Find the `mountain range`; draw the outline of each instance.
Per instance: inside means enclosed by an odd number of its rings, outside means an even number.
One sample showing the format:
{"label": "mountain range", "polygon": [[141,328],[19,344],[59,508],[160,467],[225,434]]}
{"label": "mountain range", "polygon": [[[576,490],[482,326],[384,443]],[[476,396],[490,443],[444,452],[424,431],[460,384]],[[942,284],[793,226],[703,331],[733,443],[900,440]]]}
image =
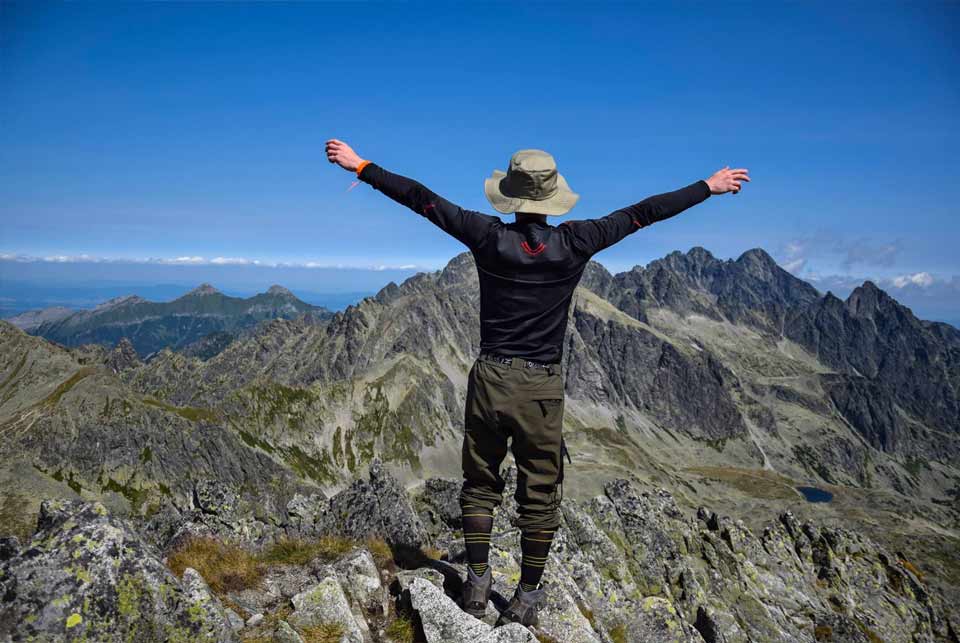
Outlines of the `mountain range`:
{"label": "mountain range", "polygon": [[135,295],[118,297],[105,302],[90,310],[75,311],[63,306],[22,313],[6,321],[32,334],[69,346],[96,344],[112,347],[122,339],[127,339],[140,356],[147,356],[165,348],[178,350],[215,333],[220,333],[219,341],[236,338],[238,333],[268,319],[291,318],[308,312],[325,318],[332,314],[328,309],[304,303],[283,286],[274,285],[265,292],[246,298],[226,296],[208,284],[203,284],[170,302],[152,302]]}
{"label": "mountain range", "polygon": [[[792,276],[759,248],[727,261],[696,247],[617,274],[589,263],[570,309],[563,362],[566,385],[565,430],[572,458],[564,489],[571,498],[592,498],[618,477],[667,488],[684,508],[708,505],[757,529],[786,510],[861,531],[912,560],[951,607],[960,596],[960,445],[960,331],[946,324],[922,321],[869,281],[842,300]],[[0,487],[6,489],[0,519],[36,514],[42,497],[97,499],[111,510],[143,519],[193,507],[197,480],[215,480],[251,500],[245,534],[269,532],[271,512],[282,509],[294,494],[333,494],[349,486],[376,457],[406,486],[414,487],[428,476],[458,477],[466,374],[479,348],[477,275],[471,255],[463,253],[438,272],[417,274],[335,314],[289,308],[290,319],[275,313],[283,292],[235,301],[203,288],[166,305],[131,298],[35,327],[31,335],[0,321]],[[831,492],[830,503],[809,504],[795,488],[806,484]],[[236,318],[251,318],[256,298],[263,297],[263,320],[237,334]],[[7,529],[29,530],[19,517]]]}

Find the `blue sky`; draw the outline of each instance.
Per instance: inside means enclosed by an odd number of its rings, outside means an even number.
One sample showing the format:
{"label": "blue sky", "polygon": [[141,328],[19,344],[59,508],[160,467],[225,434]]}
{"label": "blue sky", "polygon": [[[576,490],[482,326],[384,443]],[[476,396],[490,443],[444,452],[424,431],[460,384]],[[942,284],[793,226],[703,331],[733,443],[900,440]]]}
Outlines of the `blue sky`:
{"label": "blue sky", "polygon": [[[917,312],[960,320],[960,219],[955,197],[960,151],[960,9],[955,3],[571,4],[421,4],[0,4],[0,247],[6,280],[18,277],[17,264],[44,257],[138,260],[122,269],[132,280],[145,263],[212,262],[226,281],[238,277],[227,261],[410,269],[439,267],[464,248],[422,219],[363,185],[347,193],[352,176],[327,164],[322,143],[331,136],[349,141],[362,156],[419,180],[462,206],[493,213],[482,193],[482,181],[516,149],[536,146],[550,151],[581,200],[568,218],[599,217],[621,206],[705,177],[724,165],[749,168],[754,181],[739,195],[720,197],[633,236],[595,257],[615,272],[697,244],[726,259],[758,245],[822,289],[869,277],[907,299],[911,290],[927,298]],[[319,292],[339,278],[327,269],[310,286]]]}

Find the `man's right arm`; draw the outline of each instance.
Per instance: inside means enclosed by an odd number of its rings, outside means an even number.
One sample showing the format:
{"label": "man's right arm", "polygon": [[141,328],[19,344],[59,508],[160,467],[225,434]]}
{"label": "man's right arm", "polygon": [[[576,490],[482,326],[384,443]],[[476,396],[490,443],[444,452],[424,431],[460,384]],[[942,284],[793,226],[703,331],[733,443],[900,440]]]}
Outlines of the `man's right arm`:
{"label": "man's right arm", "polygon": [[417,181],[389,171],[367,160],[362,160],[349,145],[336,139],[330,139],[326,145],[328,160],[349,171],[355,172],[358,178],[389,197],[424,217],[452,236],[459,240],[472,250],[483,245],[492,230],[503,222],[497,217],[464,209],[438,195]]}

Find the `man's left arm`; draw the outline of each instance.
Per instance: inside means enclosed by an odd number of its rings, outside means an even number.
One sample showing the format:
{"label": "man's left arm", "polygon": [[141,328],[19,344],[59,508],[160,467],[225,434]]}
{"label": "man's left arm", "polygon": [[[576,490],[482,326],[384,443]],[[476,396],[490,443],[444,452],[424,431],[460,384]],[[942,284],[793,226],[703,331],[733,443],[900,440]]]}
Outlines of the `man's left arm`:
{"label": "man's left arm", "polygon": [[397,202],[408,207],[472,249],[476,248],[483,244],[492,228],[501,222],[499,218],[464,209],[438,195],[415,180],[388,171],[374,163],[359,158],[348,145],[334,139],[327,142],[328,159],[357,174],[358,178]]}
{"label": "man's left arm", "polygon": [[701,203],[713,194],[736,193],[741,189],[741,182],[750,180],[746,169],[731,170],[727,167],[719,171],[708,179],[697,181],[680,189],[652,196],[632,205],[619,209],[604,217],[588,220],[569,222],[580,251],[590,256],[618,242],[639,229],[674,216],[697,204]]}

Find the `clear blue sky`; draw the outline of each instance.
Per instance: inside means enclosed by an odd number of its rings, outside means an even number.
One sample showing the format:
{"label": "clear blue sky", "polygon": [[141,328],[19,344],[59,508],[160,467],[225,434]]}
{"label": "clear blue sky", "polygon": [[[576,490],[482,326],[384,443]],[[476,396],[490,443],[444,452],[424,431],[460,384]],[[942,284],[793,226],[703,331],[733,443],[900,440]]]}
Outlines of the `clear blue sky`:
{"label": "clear blue sky", "polygon": [[128,259],[202,257],[332,265],[440,267],[463,246],[365,185],[346,193],[352,177],[325,162],[322,143],[331,136],[347,140],[363,156],[421,181],[462,206],[493,213],[482,193],[482,180],[520,147],[548,149],[581,199],[569,218],[592,217],[706,176],[724,165],[749,168],[754,180],[739,196],[723,196],[633,236],[596,257],[615,271],[700,244],[724,259],[760,245],[801,277],[828,280],[909,278],[917,290],[960,299],[960,221],[955,193],[960,165],[960,4],[714,3],[641,5],[461,4],[454,6],[347,4],[3,4],[0,16],[0,254],[33,257],[84,255]]}

